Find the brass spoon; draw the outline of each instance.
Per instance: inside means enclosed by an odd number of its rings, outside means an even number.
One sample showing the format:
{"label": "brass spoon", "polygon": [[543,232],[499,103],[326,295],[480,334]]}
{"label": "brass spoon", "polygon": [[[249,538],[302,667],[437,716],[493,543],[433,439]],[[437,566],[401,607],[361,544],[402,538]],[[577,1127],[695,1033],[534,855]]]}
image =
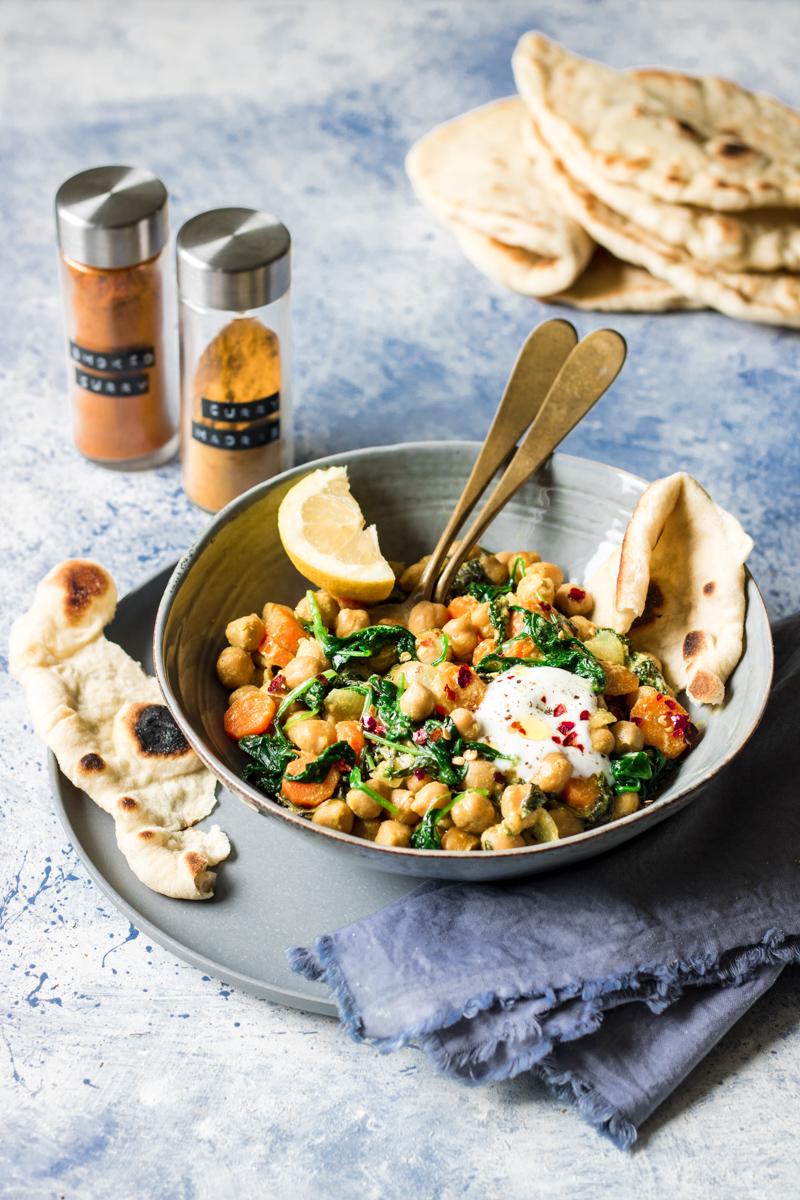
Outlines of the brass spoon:
{"label": "brass spoon", "polygon": [[531,332],[522,347],[511,371],[488,433],[459,499],[413,593],[407,602],[410,606],[422,600],[431,599],[445,558],[460,527],[470,514],[498,469],[515,447],[519,439],[536,416],[560,370],[579,339],[571,323],[561,319],[553,319],[543,323]]}
{"label": "brass spoon", "polygon": [[575,346],[557,375],[529,430],[493,493],[455,547],[435,587],[435,598],[443,603],[455,575],[471,548],[515,492],[545,461],[556,447],[600,398],[617,377],[626,358],[626,343],[618,332],[606,329],[593,332]]}

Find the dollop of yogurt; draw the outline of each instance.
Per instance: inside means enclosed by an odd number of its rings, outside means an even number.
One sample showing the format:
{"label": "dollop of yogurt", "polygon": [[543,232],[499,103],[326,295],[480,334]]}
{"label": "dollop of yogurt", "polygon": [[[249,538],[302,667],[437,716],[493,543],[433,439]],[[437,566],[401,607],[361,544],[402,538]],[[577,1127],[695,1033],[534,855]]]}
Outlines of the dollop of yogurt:
{"label": "dollop of yogurt", "polygon": [[592,748],[588,721],[597,709],[597,701],[589,682],[563,669],[546,666],[516,666],[492,679],[475,715],[481,730],[481,738],[510,758],[514,758],[516,775],[523,781],[532,781],[545,756],[559,749],[568,759],[575,775],[585,777],[601,773],[611,777],[610,759]]}

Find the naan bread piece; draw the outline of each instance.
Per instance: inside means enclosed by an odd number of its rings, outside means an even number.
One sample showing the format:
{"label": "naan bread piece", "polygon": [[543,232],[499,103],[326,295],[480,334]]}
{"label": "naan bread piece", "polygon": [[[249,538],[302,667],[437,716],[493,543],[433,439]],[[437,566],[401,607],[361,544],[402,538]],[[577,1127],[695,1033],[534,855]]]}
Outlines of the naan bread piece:
{"label": "naan bread piece", "polygon": [[581,139],[564,135],[560,121],[553,119],[548,109],[539,107],[534,118],[549,144],[557,148],[560,161],[572,177],[605,204],[636,226],[672,245],[684,248],[691,257],[709,266],[731,271],[744,270],[758,271],[795,270],[800,269],[800,213],[792,209],[762,209],[723,213],[687,204],[672,203],[651,195],[638,187],[612,180],[599,171]]}
{"label": "naan bread piece", "polygon": [[486,105],[435,128],[412,147],[406,159],[406,170],[418,196],[441,220],[459,222],[489,237],[529,253],[524,266],[526,294],[541,296],[566,289],[577,278],[591,257],[594,243],[578,224],[565,214],[559,202],[554,202],[542,181],[536,159],[525,153],[521,136],[525,107],[517,96]]}
{"label": "naan bread piece", "polygon": [[621,545],[586,584],[596,600],[592,621],[628,634],[635,649],[651,651],[661,659],[668,682],[677,690],[684,690],[698,703],[717,705],[723,702],[725,683],[742,655],[745,611],[745,561],[754,543],[731,514],[717,506],[697,481],[686,473],[677,473],[650,484],[636,504]]}
{"label": "naan bread piece", "polygon": [[695,77],[663,70],[641,70],[629,74],[577,56],[538,32],[522,36],[511,60],[518,89],[535,116],[547,113],[559,130],[554,145],[579,146],[596,174],[670,202],[694,204],[721,211],[800,206],[800,114],[776,100],[717,77]]}
{"label": "naan bread piece", "polygon": [[[540,297],[546,302],[563,303],[579,309],[612,312],[651,312],[700,307],[688,300],[667,283],[655,278],[643,269],[621,261],[599,246],[587,267],[569,288],[552,296]],[[453,232],[465,256],[478,270],[497,283],[521,294],[539,296],[535,276],[538,260],[529,251],[495,240],[463,223],[451,219],[446,222]],[[535,281],[531,287],[531,274]]]}
{"label": "naan bread piece", "polygon": [[212,895],[217,874],[209,869],[225,859],[230,854],[230,842],[216,824],[206,831],[194,829],[182,831],[169,831],[159,827],[139,827],[129,830],[117,823],[116,830],[117,844],[137,878],[154,891],[176,899],[193,900],[209,899]]}
{"label": "naan bread piece", "polygon": [[596,241],[619,258],[644,268],[699,304],[713,308],[733,318],[769,324],[800,327],[800,275],[783,272],[761,273],[719,271],[697,262],[685,251],[637,227],[603,203],[587,189],[571,177],[555,154],[531,123],[530,138],[536,139],[542,165],[546,157],[549,183],[570,214],[582,223]]}
{"label": "naan bread piece", "polygon": [[[102,631],[115,613],[116,587],[101,565],[85,560],[71,560],[54,569],[39,585],[31,609],[15,622],[10,637],[10,671],[24,685],[36,732],[53,751],[65,776],[115,819],[119,841],[121,830],[131,834],[143,827],[155,827],[177,836],[213,811],[215,803],[215,781],[191,749],[162,700],[158,684],[116,644],[106,639]],[[164,871],[165,893],[190,899],[210,896],[206,880],[191,897],[185,865],[173,876]],[[137,874],[137,864],[148,861],[135,854],[131,864]],[[188,847],[197,850],[206,835]],[[211,846],[222,845],[216,835]]]}

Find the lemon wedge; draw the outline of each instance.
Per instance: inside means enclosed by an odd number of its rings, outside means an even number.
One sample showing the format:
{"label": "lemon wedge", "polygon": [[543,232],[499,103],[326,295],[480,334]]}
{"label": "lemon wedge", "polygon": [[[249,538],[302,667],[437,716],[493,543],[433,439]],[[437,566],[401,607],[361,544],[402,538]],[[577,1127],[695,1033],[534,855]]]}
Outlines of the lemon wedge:
{"label": "lemon wedge", "polygon": [[284,550],[296,568],[305,578],[334,595],[356,599],[371,603],[385,599],[394,587],[395,578],[391,566],[381,553],[375,526],[366,527],[361,509],[350,491],[346,467],[332,467],[311,472],[292,487],[281,502],[278,514],[278,531]]}

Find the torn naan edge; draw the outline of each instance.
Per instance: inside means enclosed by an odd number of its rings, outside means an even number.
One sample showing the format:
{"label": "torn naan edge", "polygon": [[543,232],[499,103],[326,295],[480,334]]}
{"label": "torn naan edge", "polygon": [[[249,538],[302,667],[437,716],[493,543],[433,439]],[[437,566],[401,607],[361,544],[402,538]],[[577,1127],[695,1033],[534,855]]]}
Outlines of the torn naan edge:
{"label": "torn naan edge", "polygon": [[650,484],[637,502],[621,545],[586,584],[596,600],[592,621],[628,634],[635,649],[649,651],[660,657],[668,682],[677,690],[684,690],[698,703],[717,705],[724,701],[725,683],[742,655],[745,612],[745,561],[754,544],[734,517],[715,504],[697,481],[686,473],[677,473]]}
{"label": "torn naan edge", "polygon": [[[84,560],[70,560],[55,568],[39,585],[31,609],[15,622],[10,637],[10,671],[24,686],[36,732],[54,752],[63,774],[115,819],[118,844],[138,879],[165,895],[187,899],[206,899],[212,894],[214,874],[207,869],[227,856],[230,848],[218,826],[208,831],[188,829],[209,814],[215,806],[215,780],[192,751],[165,705],[156,682],[116,644],[106,639],[103,630],[115,614],[116,590],[113,580],[99,564]],[[158,828],[159,870],[152,869],[152,854],[143,855],[136,834]]]}

